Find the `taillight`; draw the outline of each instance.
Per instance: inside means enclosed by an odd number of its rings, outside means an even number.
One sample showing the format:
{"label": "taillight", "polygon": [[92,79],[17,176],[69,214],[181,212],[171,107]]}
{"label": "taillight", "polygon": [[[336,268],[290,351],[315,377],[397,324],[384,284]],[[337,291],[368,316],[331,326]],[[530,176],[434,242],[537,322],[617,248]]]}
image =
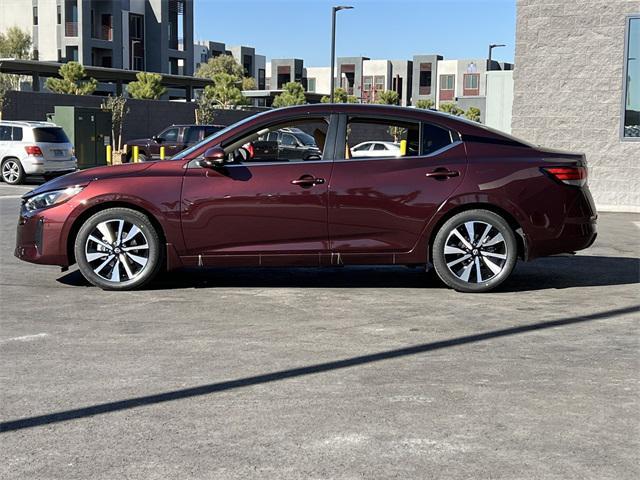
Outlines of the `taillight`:
{"label": "taillight", "polygon": [[28,155],[35,156],[43,156],[42,150],[37,146],[27,146],[26,145],[25,150]]}
{"label": "taillight", "polygon": [[541,169],[553,178],[567,185],[580,186],[586,185],[588,172],[586,167],[578,166],[573,166],[569,167],[546,167]]}

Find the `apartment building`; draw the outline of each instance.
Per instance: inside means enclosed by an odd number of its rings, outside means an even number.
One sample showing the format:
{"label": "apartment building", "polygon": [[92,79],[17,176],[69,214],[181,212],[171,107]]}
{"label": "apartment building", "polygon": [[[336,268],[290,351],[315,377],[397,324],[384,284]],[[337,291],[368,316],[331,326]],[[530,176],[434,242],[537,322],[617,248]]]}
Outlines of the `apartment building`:
{"label": "apartment building", "polygon": [[[64,62],[73,60],[89,66],[143,70],[172,74],[191,75],[193,71],[193,0],[0,0],[0,10],[4,13],[0,18],[0,30],[15,26],[27,31],[32,35],[34,57],[40,60]],[[23,8],[26,3],[31,8]]]}
{"label": "apartment building", "polygon": [[194,45],[193,64],[194,73],[203,64],[212,58],[222,55],[228,55],[233,56],[238,63],[243,66],[245,76],[254,78],[256,82],[256,88],[260,90],[265,89],[266,85],[266,56],[256,54],[254,47],[244,46],[226,46],[224,43],[211,41],[199,41]]}

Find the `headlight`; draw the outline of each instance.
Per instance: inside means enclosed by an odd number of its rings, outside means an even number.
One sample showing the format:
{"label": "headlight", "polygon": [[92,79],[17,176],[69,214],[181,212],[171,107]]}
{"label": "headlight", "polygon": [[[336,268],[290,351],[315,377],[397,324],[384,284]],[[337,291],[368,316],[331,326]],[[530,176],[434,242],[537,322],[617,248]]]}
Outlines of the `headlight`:
{"label": "headlight", "polygon": [[85,187],[79,186],[73,186],[75,187],[70,187],[63,190],[57,190],[43,193],[30,198],[24,203],[24,209],[29,212],[50,207],[64,202],[68,200],[79,193]]}

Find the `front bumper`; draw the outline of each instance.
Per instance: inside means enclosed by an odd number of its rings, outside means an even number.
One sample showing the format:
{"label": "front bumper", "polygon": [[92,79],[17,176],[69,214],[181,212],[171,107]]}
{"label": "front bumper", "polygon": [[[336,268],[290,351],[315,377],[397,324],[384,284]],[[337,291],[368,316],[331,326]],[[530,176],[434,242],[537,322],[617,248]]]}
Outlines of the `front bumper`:
{"label": "front bumper", "polygon": [[30,215],[21,214],[18,222],[14,255],[21,260],[32,263],[65,266],[70,264],[65,245],[61,245],[62,230],[65,224],[56,218],[56,206]]}

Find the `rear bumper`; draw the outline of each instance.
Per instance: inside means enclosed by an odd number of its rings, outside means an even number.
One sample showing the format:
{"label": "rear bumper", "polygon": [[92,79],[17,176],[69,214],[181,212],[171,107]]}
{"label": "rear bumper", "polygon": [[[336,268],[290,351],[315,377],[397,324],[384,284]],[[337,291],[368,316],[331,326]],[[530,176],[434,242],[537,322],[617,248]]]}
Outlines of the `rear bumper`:
{"label": "rear bumper", "polygon": [[28,156],[21,161],[24,170],[27,175],[44,175],[50,173],[59,173],[72,172],[77,170],[77,160],[73,159],[65,160],[51,160],[40,157]]}
{"label": "rear bumper", "polygon": [[597,235],[597,214],[593,200],[588,189],[584,188],[579,190],[574,201],[572,202],[560,227],[554,235],[544,238],[537,238],[530,254],[530,258],[567,253],[573,253],[590,247],[595,242]]}

